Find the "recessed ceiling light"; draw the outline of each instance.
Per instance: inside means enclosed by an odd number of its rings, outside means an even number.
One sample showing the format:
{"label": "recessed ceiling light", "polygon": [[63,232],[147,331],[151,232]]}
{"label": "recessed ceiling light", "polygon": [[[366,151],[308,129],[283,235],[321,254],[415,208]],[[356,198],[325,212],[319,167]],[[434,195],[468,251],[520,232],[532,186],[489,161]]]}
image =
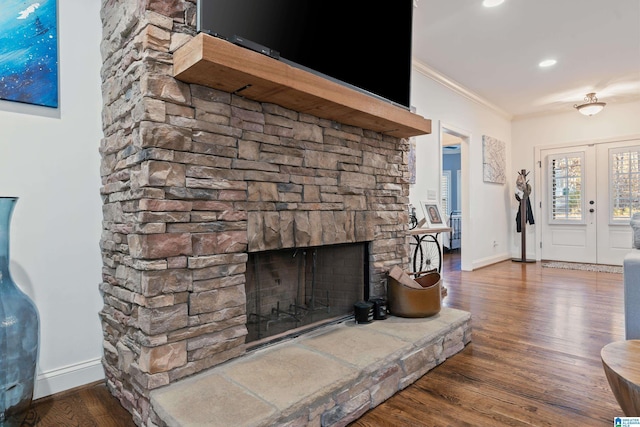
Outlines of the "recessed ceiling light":
{"label": "recessed ceiling light", "polygon": [[544,60],[539,63],[539,67],[543,68],[550,67],[556,64],[558,62],[554,59],[547,59],[545,60]]}
{"label": "recessed ceiling light", "polygon": [[503,0],[484,0],[482,4],[486,7],[494,7],[499,5],[503,3],[505,1]]}

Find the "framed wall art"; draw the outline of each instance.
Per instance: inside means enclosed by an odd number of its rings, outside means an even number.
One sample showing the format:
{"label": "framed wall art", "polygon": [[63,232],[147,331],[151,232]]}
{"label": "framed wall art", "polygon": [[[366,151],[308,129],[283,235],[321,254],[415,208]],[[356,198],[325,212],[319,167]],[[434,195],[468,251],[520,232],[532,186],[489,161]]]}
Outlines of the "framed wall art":
{"label": "framed wall art", "polygon": [[416,184],[416,139],[413,137],[409,139],[409,153],[408,157],[409,179],[409,184]]}
{"label": "framed wall art", "polygon": [[504,184],[506,181],[506,147],[504,142],[488,136],[483,135],[483,182]]}
{"label": "framed wall art", "polygon": [[57,108],[58,104],[58,47],[57,24],[57,0],[3,0],[0,16],[0,99]]}

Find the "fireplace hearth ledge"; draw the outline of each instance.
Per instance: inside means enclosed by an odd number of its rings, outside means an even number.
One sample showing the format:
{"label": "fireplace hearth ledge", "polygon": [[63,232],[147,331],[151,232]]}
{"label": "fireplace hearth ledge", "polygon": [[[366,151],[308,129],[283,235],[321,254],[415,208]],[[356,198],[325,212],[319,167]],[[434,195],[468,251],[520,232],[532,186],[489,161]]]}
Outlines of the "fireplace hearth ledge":
{"label": "fireplace hearth ledge", "polygon": [[414,382],[436,366],[463,349],[471,339],[470,313],[446,307],[437,315],[429,318],[411,319],[394,317],[364,325],[356,325],[353,320],[325,327],[297,338],[261,349],[151,392],[151,416],[148,425],[165,426],[230,426],[234,427],[287,426],[344,426]]}

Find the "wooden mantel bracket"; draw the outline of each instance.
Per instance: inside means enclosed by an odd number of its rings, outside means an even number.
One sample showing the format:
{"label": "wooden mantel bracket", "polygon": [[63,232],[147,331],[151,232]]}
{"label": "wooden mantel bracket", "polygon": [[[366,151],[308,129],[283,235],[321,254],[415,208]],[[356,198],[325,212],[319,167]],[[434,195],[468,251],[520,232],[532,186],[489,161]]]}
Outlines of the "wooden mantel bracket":
{"label": "wooden mantel bracket", "polygon": [[232,93],[240,91],[242,96],[255,101],[273,103],[292,110],[386,134],[400,138],[405,138],[431,133],[431,121],[400,107],[261,54],[201,32],[174,53],[174,78],[189,83],[197,84]]}

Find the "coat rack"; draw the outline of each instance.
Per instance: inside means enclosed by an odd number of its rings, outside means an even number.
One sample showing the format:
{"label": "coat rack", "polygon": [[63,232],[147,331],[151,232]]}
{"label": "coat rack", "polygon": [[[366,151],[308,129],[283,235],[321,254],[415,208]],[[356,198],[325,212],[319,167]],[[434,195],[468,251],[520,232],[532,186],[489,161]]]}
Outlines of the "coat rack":
{"label": "coat rack", "polygon": [[535,263],[536,259],[527,259],[526,252],[526,223],[534,224],[533,214],[530,203],[531,186],[527,178],[529,173],[524,168],[518,173],[518,177],[516,181],[516,186],[519,191],[516,192],[516,199],[519,200],[519,213],[517,216],[517,220],[521,235],[521,258],[512,258],[512,262]]}

